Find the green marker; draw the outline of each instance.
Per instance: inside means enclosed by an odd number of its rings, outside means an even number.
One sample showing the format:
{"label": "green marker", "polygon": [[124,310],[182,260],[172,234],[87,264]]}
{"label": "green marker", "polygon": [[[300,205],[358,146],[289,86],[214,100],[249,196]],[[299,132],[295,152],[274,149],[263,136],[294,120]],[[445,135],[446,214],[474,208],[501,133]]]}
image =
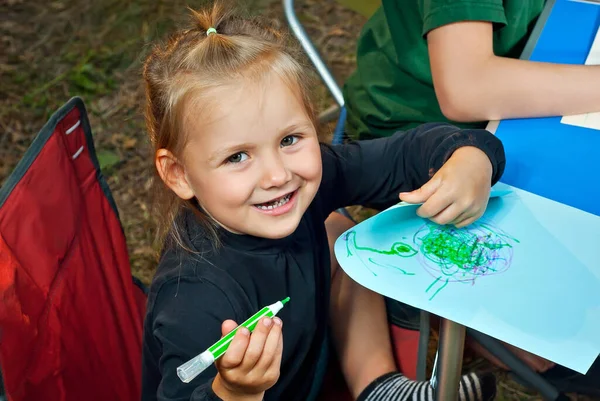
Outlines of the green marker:
{"label": "green marker", "polygon": [[199,374],[211,365],[226,352],[235,334],[240,327],[245,327],[252,333],[260,319],[264,317],[272,317],[276,315],[291,298],[288,297],[283,300],[264,307],[214,344],[205,351],[195,357],[177,368],[177,375],[183,382],[188,383],[192,380]]}

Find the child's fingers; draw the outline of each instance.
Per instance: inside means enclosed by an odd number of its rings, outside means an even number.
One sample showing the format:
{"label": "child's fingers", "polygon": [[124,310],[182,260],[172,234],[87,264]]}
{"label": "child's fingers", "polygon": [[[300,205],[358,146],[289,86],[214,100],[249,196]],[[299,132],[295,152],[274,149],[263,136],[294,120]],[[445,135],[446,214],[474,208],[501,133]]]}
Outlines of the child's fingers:
{"label": "child's fingers", "polygon": [[264,316],[257,324],[251,336],[242,364],[247,371],[251,370],[254,367],[261,356],[264,348],[267,337],[273,325],[272,319]]}
{"label": "child's fingers", "polygon": [[437,191],[441,184],[441,179],[435,176],[420,188],[410,192],[402,192],[399,196],[402,201],[409,203],[415,204],[424,202],[428,199]]}
{"label": "child's fingers", "polygon": [[279,345],[281,341],[282,333],[282,320],[276,317],[273,320],[273,326],[270,331],[267,337],[263,350],[262,354],[260,358],[255,367],[258,369],[262,369],[267,370],[271,366],[272,362],[276,355]]}
{"label": "child's fingers", "polygon": [[443,211],[448,207],[454,203],[454,200],[447,190],[442,188],[437,191],[422,204],[417,210],[417,215],[424,218],[430,218],[437,215]]}
{"label": "child's fingers", "polygon": [[279,369],[281,364],[283,349],[283,334],[281,333],[278,340],[277,346],[274,357],[271,367],[276,367],[278,371]]}
{"label": "child's fingers", "polygon": [[224,336],[233,330],[238,326],[236,322],[230,319],[223,321],[221,328],[222,334],[222,336]]}
{"label": "child's fingers", "polygon": [[270,364],[266,367],[264,372],[263,377],[266,381],[272,385],[276,383],[279,378],[280,374],[280,370],[282,357],[283,343],[283,336],[281,332],[278,336],[277,344],[273,356],[270,361]]}
{"label": "child's fingers", "polygon": [[275,355],[272,360],[270,365],[267,370],[266,373],[267,378],[274,383],[279,379],[282,357],[283,341],[283,337],[279,336],[278,346],[277,346]]}
{"label": "child's fingers", "polygon": [[250,331],[245,327],[240,327],[235,334],[234,337],[225,353],[217,362],[219,366],[225,369],[232,369],[240,365],[244,358],[250,339]]}
{"label": "child's fingers", "polygon": [[481,216],[476,215],[464,219],[454,224],[456,228],[462,228],[467,226],[471,224],[477,220]]}
{"label": "child's fingers", "polygon": [[460,228],[465,227],[476,221],[480,216],[478,215],[470,215],[468,216],[463,216],[458,219],[457,220],[454,224],[456,228]]}
{"label": "child's fingers", "polygon": [[447,207],[439,213],[429,219],[436,223],[441,225],[445,225],[450,223],[454,221],[460,216],[461,216],[463,212],[460,208],[456,203],[453,203]]}
{"label": "child's fingers", "polygon": [[482,207],[477,207],[469,209],[464,212],[459,216],[452,222],[457,228],[461,228],[466,226],[472,223],[480,218],[485,212],[486,207],[485,205]]}

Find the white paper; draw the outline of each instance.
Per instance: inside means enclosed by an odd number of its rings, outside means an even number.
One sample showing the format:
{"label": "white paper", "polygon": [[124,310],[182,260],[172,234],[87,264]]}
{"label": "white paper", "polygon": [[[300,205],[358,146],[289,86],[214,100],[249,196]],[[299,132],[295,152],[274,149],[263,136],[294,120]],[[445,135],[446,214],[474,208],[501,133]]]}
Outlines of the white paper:
{"label": "white paper", "polygon": [[[571,125],[600,130],[600,112],[595,112],[593,113],[581,114],[577,115],[565,116],[561,119],[561,123]],[[585,63],[587,65],[600,65],[600,28],[599,28]]]}
{"label": "white paper", "polygon": [[600,4],[600,0],[571,0],[569,1],[575,2],[591,4],[598,5]]}

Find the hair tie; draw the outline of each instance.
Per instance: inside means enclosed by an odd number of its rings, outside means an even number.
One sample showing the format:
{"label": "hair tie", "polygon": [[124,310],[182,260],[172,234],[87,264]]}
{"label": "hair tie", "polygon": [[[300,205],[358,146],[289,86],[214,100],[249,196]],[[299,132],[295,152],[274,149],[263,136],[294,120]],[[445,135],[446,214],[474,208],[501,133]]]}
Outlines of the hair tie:
{"label": "hair tie", "polygon": [[211,28],[207,29],[206,34],[208,36],[210,36],[212,34],[217,34],[217,30],[213,27],[209,27]]}

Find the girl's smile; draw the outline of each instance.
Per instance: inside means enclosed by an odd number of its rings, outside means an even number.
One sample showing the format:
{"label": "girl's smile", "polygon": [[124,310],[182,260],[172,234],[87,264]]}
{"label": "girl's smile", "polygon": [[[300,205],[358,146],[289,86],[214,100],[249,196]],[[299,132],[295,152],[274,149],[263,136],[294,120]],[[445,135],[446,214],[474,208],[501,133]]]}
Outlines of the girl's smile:
{"label": "girl's smile", "polygon": [[281,196],[273,199],[267,202],[255,205],[258,210],[263,213],[273,216],[279,216],[289,212],[295,206],[297,197],[296,196],[298,189]]}

